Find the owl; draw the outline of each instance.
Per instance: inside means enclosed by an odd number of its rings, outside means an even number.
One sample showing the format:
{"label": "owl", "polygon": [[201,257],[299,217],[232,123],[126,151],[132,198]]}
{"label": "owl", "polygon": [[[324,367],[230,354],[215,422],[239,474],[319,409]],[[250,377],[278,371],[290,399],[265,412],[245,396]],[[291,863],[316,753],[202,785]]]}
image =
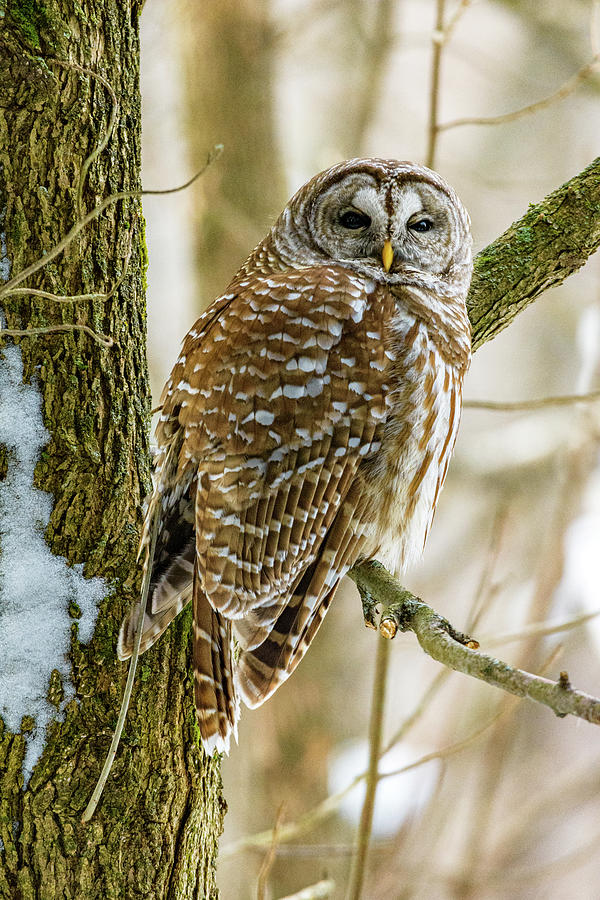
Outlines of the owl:
{"label": "owl", "polygon": [[437,173],[413,163],[379,159],[352,159],[316,175],[294,195],[264,240],[256,247],[226,289],[192,327],[163,392],[153,493],[147,504],[141,549],[149,549],[151,534],[157,535],[153,558],[146,552],[152,582],[142,624],[140,603],[123,622],[119,638],[118,658],[130,657],[138,625],[142,628],[141,652],[149,648],[190,600],[193,605],[194,689],[198,723],[205,751],[226,751],[237,726],[240,698],[249,708],[262,704],[294,671],[321,624],[341,579],[356,563],[377,557],[396,576],[424,548],[460,423],[462,381],[470,361],[470,329],[465,302],[473,267],[469,216],[452,188]]}

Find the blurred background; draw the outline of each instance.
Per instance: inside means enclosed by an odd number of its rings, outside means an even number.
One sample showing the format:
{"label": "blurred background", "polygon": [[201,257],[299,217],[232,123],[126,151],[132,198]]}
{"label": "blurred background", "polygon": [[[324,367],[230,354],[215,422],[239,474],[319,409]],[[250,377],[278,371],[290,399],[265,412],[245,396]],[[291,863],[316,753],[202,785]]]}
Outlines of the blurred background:
{"label": "blurred background", "polygon": [[[195,0],[150,0],[142,15],[144,187],[167,188],[183,182],[201,166],[215,141],[225,146],[223,155],[189,191],[145,200],[149,257],[149,355],[155,403],[186,331],[268,229],[291,194],[314,173],[346,157],[368,155],[427,161],[433,34],[441,8],[445,26],[461,13],[442,52],[438,100],[440,121],[505,114],[551,95],[592,59],[600,42],[600,19],[589,0],[478,0],[227,0],[199,5]],[[410,633],[393,641],[385,716],[385,743],[393,745],[381,768],[389,773],[433,755],[430,761],[380,782],[365,898],[568,898],[596,900],[600,895],[600,730],[444,670],[424,655]],[[589,616],[600,609],[600,403],[509,412],[465,408],[457,449],[422,563],[406,574],[405,585],[462,629],[471,627],[484,649],[516,665],[554,677],[565,668],[576,687],[600,695],[600,617]],[[344,897],[361,802],[359,789],[322,805],[364,770],[377,634],[364,628],[356,589],[345,582],[303,664],[271,701],[257,711],[243,711],[238,744],[222,767],[228,808],[218,875],[224,900],[256,898],[261,867],[262,898],[282,898],[326,877],[335,881],[334,898]],[[505,124],[457,126],[438,133],[433,164],[456,189],[471,212],[476,251],[492,240],[528,207],[585,167],[598,153],[600,130],[600,77],[595,72],[560,102]],[[508,401],[592,391],[600,386],[600,260],[594,257],[581,272],[540,299],[474,356],[464,399]],[[265,872],[266,845],[253,837],[277,823],[286,830]],[[568,626],[548,635],[531,627],[543,623]]]}

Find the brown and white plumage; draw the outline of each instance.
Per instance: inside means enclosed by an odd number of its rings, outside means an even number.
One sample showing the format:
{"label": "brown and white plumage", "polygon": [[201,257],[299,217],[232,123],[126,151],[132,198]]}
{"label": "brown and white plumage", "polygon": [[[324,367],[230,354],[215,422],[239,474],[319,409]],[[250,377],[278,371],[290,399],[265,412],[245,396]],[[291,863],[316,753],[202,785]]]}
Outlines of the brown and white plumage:
{"label": "brown and white plumage", "polygon": [[[470,336],[465,300],[471,273],[471,245],[468,216],[452,189],[435,173],[413,164],[382,160],[349,160],[315,177],[294,196],[265,240],[257,247],[226,290],[193,326],[163,393],[154,494],[149,502],[142,545],[147,545],[154,515],[161,518],[141,648],[146,650],[192,597],[194,614],[195,700],[204,748],[226,750],[238,717],[238,695],[249,706],[259,705],[291,674],[316,632],[342,576],[359,560],[376,556],[396,574],[423,548],[455,441],[460,414],[462,380],[470,359]],[[123,660],[131,654],[139,608],[122,625],[118,653]],[[234,665],[232,635],[242,650]]]}

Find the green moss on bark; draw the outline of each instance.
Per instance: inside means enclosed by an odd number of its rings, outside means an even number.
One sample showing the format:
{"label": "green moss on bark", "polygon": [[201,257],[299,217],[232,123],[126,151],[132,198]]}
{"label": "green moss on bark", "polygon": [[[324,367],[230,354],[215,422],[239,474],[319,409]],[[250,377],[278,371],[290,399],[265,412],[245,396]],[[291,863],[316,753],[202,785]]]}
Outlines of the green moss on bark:
{"label": "green moss on bark", "polygon": [[[38,299],[12,298],[4,302],[9,328],[77,322],[111,335],[118,345],[107,351],[79,332],[20,339],[26,377],[39,383],[49,440],[36,469],[35,484],[54,495],[54,505],[46,536],[52,549],[72,563],[84,563],[87,576],[100,575],[112,586],[100,609],[97,627],[89,647],[79,644],[77,620],[72,624],[71,657],[76,699],[68,703],[63,720],[48,728],[45,750],[24,791],[22,767],[30,721],[24,718],[20,734],[12,735],[0,724],[0,898],[103,898],[216,898],[214,866],[223,813],[218,763],[206,760],[196,740],[189,677],[189,622],[184,617],[144,659],[122,744],[100,808],[87,829],[79,822],[108,748],[121,699],[126,667],[115,659],[119,620],[138,594],[140,573],[136,561],[142,500],[149,487],[148,425],[150,404],[145,353],[145,249],[141,209],[138,201],[119,201],[88,227],[74,243],[27,284],[60,293],[108,292],[123,273],[133,228],[132,252],[126,277],[109,300],[59,305]],[[96,79],[53,63],[54,55],[100,72],[110,81],[120,100],[119,122],[107,148],[92,165],[82,198],[87,211],[111,192],[139,188],[140,142],[139,54],[136,18],[120,0],[91,0],[84,7],[65,1],[11,3],[0,36],[0,185],[11,275],[22,270],[67,233],[75,219],[77,173],[108,127],[112,106],[110,95]],[[64,690],[55,672],[45,689],[56,706]],[[77,39],[71,36],[71,23],[78,23]]]}
{"label": "green moss on bark", "polygon": [[600,245],[600,156],[584,170],[539,203],[531,204],[524,216],[477,256],[468,301],[469,313],[472,325],[474,349],[494,337],[510,323],[514,317],[548,288],[557,285],[584,264]]}

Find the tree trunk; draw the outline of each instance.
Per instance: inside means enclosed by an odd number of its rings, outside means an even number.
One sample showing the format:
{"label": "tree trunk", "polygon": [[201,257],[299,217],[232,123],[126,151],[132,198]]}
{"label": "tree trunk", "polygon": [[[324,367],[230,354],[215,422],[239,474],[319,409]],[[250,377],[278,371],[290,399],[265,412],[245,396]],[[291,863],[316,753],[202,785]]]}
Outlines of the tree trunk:
{"label": "tree trunk", "polygon": [[[139,199],[126,199],[112,204],[38,274],[28,278],[25,285],[58,294],[108,294],[118,281],[118,290],[108,297],[64,303],[14,294],[2,301],[8,328],[43,327],[77,323],[109,336],[116,343],[107,349],[81,330],[33,335],[0,344],[0,421],[32,414],[16,403],[8,409],[10,378],[16,399],[38,397],[49,439],[35,469],[35,487],[53,497],[45,537],[53,555],[44,562],[74,586],[38,640],[64,629],[64,646],[55,661],[50,650],[38,654],[48,668],[33,708],[24,707],[22,722],[8,726],[10,698],[2,695],[3,662],[0,658],[0,822],[0,898],[215,898],[214,862],[224,809],[218,764],[205,759],[197,743],[188,661],[190,617],[185,613],[141,666],[122,743],[99,809],[87,828],[79,822],[107,751],[123,689],[126,667],[116,661],[116,637],[121,616],[138,595],[139,573],[136,558],[141,502],[149,486],[148,446],[149,398],[145,352],[144,237]],[[30,2],[9,1],[0,26],[0,286],[52,248],[79,218],[77,188],[84,161],[108,133],[115,104],[108,87],[91,72],[104,76],[119,102],[108,144],[91,163],[82,194],[83,215],[113,192],[139,189],[140,123],[138,22],[141,4],[109,0]],[[32,602],[19,621],[24,641],[14,640],[11,652],[21,653],[24,673],[34,656],[27,642],[49,608],[53,587],[50,575],[47,582],[24,590]],[[21,508],[8,509],[23,454],[16,439],[0,448],[0,500],[5,497],[4,515],[20,524],[27,519]],[[85,616],[78,622],[89,593],[102,595],[94,636],[86,646],[81,641]],[[6,577],[0,583],[0,641],[16,602]],[[22,537],[22,563],[26,570],[35,534]],[[44,736],[41,723],[50,702],[57,708]],[[8,553],[10,526],[3,521],[0,550]],[[69,653],[69,630],[72,686],[61,653]],[[83,563],[87,582],[72,566]],[[21,358],[27,389],[18,379]]]}

